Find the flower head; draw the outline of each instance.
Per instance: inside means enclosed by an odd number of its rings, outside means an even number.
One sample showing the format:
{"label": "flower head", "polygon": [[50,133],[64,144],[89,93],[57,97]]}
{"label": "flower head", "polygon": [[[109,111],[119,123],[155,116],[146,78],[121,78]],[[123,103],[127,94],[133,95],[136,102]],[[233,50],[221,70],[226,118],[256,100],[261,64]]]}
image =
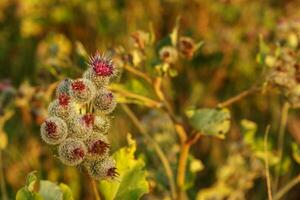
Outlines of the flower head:
{"label": "flower head", "polygon": [[79,139],[87,139],[92,133],[93,132],[94,116],[89,115],[91,114],[88,114],[84,115],[80,115],[74,116],[72,120],[69,121],[69,133],[71,137]]}
{"label": "flower head", "polygon": [[70,93],[73,99],[78,103],[86,103],[90,101],[94,96],[96,90],[95,87],[91,81],[83,78],[84,79],[80,79],[74,80],[70,86]]}
{"label": "flower head", "polygon": [[95,118],[93,130],[94,132],[103,134],[107,134],[111,126],[110,119],[109,117],[105,116],[95,116]]}
{"label": "flower head", "polygon": [[107,157],[103,159],[101,159],[89,160],[84,163],[86,164],[84,164],[90,176],[98,180],[111,180],[115,178],[119,175],[117,171],[116,164],[116,162],[111,157]]}
{"label": "flower head", "polygon": [[69,89],[72,82],[72,80],[73,79],[67,78],[65,79],[58,84],[56,91],[56,95],[58,98],[60,94],[65,94],[70,95],[70,91]]}
{"label": "flower head", "polygon": [[95,54],[95,55],[90,58],[89,64],[93,71],[97,76],[104,76],[109,77],[115,74],[115,67],[111,59],[105,56],[102,56],[98,53]]}
{"label": "flower head", "polygon": [[70,98],[67,94],[62,93],[62,94],[59,95],[58,99],[55,100],[51,102],[48,108],[48,112],[50,116],[55,116],[67,121],[74,115],[75,111],[75,107]]}
{"label": "flower head", "polygon": [[94,101],[93,100],[93,105],[95,109],[98,113],[104,114],[108,114],[112,112],[115,109],[116,105],[116,101],[114,96],[112,92],[108,90],[100,90],[96,95]]}
{"label": "flower head", "polygon": [[68,138],[59,145],[58,150],[58,154],[61,161],[65,164],[69,166],[75,166],[81,163],[84,159],[87,152],[87,149],[85,145],[82,141],[72,138]]}
{"label": "flower head", "polygon": [[83,79],[84,78],[88,79],[92,81],[96,87],[100,89],[107,86],[109,82],[110,77],[106,76],[99,76],[93,71],[94,70],[90,68],[88,69],[87,69],[83,75]]}
{"label": "flower head", "polygon": [[68,106],[70,102],[70,98],[71,100],[70,96],[65,93],[61,93],[60,95],[59,93],[58,99],[59,105],[62,106]]}
{"label": "flower head", "polygon": [[164,61],[166,63],[167,63],[171,64],[176,62],[178,58],[178,54],[176,49],[174,47],[170,46],[166,46],[162,48],[159,53],[160,57],[160,59]]}
{"label": "flower head", "polygon": [[181,37],[178,44],[179,50],[182,55],[187,57],[188,58],[192,58],[196,50],[196,45],[193,39],[189,37]]}
{"label": "flower head", "polygon": [[46,119],[44,123],[41,126],[41,136],[44,141],[49,144],[54,145],[61,143],[67,136],[67,126],[65,122],[61,119],[57,117],[51,117],[47,119]]}
{"label": "flower head", "polygon": [[95,134],[95,133],[91,135],[85,142],[86,145],[88,150],[87,156],[92,159],[99,158],[107,157],[110,147],[110,145],[107,139],[104,135],[100,134]]}

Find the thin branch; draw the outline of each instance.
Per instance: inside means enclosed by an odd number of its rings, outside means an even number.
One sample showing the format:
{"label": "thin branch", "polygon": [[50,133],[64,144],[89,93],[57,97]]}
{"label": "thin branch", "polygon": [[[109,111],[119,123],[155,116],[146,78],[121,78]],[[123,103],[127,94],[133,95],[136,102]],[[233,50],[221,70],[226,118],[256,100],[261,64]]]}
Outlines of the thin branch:
{"label": "thin branch", "polygon": [[253,87],[244,91],[233,97],[232,97],[229,99],[225,101],[218,104],[219,109],[220,108],[225,107],[227,107],[245,98],[246,97],[256,93],[260,91],[261,91],[262,88],[260,87],[255,87],[257,86]]}
{"label": "thin branch", "polygon": [[154,90],[158,98],[161,100],[165,107],[166,112],[168,113],[170,117],[174,124],[176,132],[180,140],[181,144],[184,144],[187,139],[187,134],[183,126],[178,120],[175,115],[173,109],[171,105],[166,98],[162,88],[162,79],[163,78],[159,77],[155,79],[154,84]]}
{"label": "thin branch", "polygon": [[276,193],[273,200],[279,200],[291,189],[296,185],[300,183],[300,174],[298,175],[288,183],[281,189]]}
{"label": "thin branch", "polygon": [[265,168],[266,178],[267,186],[268,196],[268,200],[273,200],[272,195],[271,181],[270,177],[269,168],[268,151],[268,142],[267,144],[268,138],[270,127],[270,125],[268,125],[265,132],[264,143],[265,154],[264,159],[265,157]]}
{"label": "thin branch", "polygon": [[112,84],[112,85],[109,86],[109,89],[118,93],[122,95],[123,96],[134,99],[139,100],[145,104],[147,106],[153,108],[157,108],[161,107],[161,103],[157,101],[147,97],[137,94],[131,92],[116,86]]}
{"label": "thin branch", "polygon": [[130,65],[125,65],[124,68],[128,71],[137,76],[140,77],[146,81],[150,84],[152,84],[152,79],[146,74],[145,73],[138,70],[133,67],[129,66]]}
{"label": "thin branch", "polygon": [[279,160],[279,168],[276,172],[275,185],[275,191],[277,191],[279,184],[279,179],[281,171],[282,165],[283,148],[284,144],[284,138],[287,121],[289,109],[290,109],[290,104],[287,102],[285,102],[282,108],[281,118],[279,132],[278,142]]}
{"label": "thin branch", "polygon": [[139,131],[146,139],[150,141],[150,144],[152,144],[154,148],[154,149],[162,163],[167,176],[170,187],[172,199],[176,199],[177,194],[176,193],[175,182],[173,172],[171,168],[171,166],[165,154],[159,145],[148,133],[140,123],[137,117],[136,116],[127,105],[123,104],[121,104],[121,106],[124,111],[132,121],[133,123]]}

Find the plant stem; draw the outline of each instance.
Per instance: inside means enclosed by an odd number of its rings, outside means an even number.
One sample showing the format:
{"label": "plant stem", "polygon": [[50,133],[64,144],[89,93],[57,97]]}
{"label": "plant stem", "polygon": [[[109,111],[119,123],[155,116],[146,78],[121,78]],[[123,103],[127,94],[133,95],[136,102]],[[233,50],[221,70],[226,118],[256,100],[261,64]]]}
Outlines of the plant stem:
{"label": "plant stem", "polygon": [[6,186],[4,176],[3,169],[4,171],[3,166],[2,152],[0,149],[0,174],[1,172],[0,176],[1,180],[0,178],[1,182],[1,189],[2,199],[4,200],[8,200],[8,198],[6,190]]}
{"label": "plant stem", "polygon": [[122,88],[117,86],[118,85],[111,84],[109,87],[109,89],[118,93],[126,97],[138,100],[144,103],[145,106],[152,108],[156,108],[161,107],[161,103],[157,101],[147,97],[137,94],[133,93]]}
{"label": "plant stem", "polygon": [[197,132],[194,134],[188,139],[183,143],[181,145],[181,150],[179,156],[178,166],[177,175],[177,185],[179,193],[178,196],[178,200],[181,200],[185,198],[185,190],[184,185],[185,187],[185,181],[186,167],[188,159],[189,152],[191,145],[192,145],[198,141],[201,136],[201,133]]}
{"label": "plant stem", "polygon": [[256,87],[253,87],[244,91],[233,97],[232,97],[229,99],[225,101],[218,104],[218,107],[222,108],[223,107],[227,107],[237,102],[250,95],[254,94],[259,91],[262,90],[260,89],[262,88],[254,86]]}
{"label": "plant stem", "polygon": [[283,148],[284,144],[284,140],[285,130],[287,122],[288,114],[290,106],[291,105],[287,102],[285,102],[282,108],[281,119],[279,131],[278,143],[279,159],[279,169],[276,171],[275,186],[274,188],[276,192],[277,191],[279,184],[279,179],[281,171],[282,165]]}
{"label": "plant stem", "polygon": [[180,151],[178,164],[177,177],[177,184],[179,193],[178,195],[178,199],[184,199],[185,194],[184,190],[185,182],[186,164],[187,164],[188,156],[190,148],[190,145],[187,143],[185,143],[181,145],[181,149]]}
{"label": "plant stem", "polygon": [[276,193],[273,200],[279,200],[292,188],[296,185],[300,183],[300,174],[298,175],[288,183],[281,189]]}
{"label": "plant stem", "polygon": [[267,144],[269,132],[270,128],[270,126],[268,125],[265,132],[264,142],[265,156],[264,155],[265,161],[265,166],[266,178],[267,186],[268,196],[268,200],[273,200],[272,195],[271,181],[270,177],[269,168],[268,151],[268,142]]}
{"label": "plant stem", "polygon": [[124,68],[128,71],[137,76],[140,77],[149,83],[152,84],[152,79],[146,74],[145,73],[138,70],[133,67],[129,66],[130,65],[125,65]]}
{"label": "plant stem", "polygon": [[148,133],[140,123],[137,117],[136,116],[127,105],[123,104],[121,104],[121,106],[124,111],[129,117],[132,121],[133,123],[139,131],[153,146],[155,151],[162,163],[167,176],[170,187],[172,199],[176,199],[177,194],[176,193],[175,183],[174,176],[172,171],[171,166],[165,154],[159,145]]}
{"label": "plant stem", "polygon": [[92,187],[94,194],[96,200],[101,200],[101,198],[97,188],[97,186],[94,179],[90,177],[91,182],[92,186]]}

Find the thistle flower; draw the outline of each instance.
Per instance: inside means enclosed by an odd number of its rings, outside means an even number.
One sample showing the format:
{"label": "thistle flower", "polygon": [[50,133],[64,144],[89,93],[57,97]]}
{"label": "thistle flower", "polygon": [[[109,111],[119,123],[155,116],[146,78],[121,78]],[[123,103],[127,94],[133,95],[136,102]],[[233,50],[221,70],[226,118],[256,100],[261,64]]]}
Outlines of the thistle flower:
{"label": "thistle flower", "polygon": [[72,79],[68,78],[65,79],[59,83],[56,90],[56,95],[58,99],[59,95],[64,94],[70,95],[70,86],[72,82]]}
{"label": "thistle flower", "polygon": [[84,163],[86,164],[84,164],[90,176],[98,180],[112,180],[118,176],[119,175],[116,170],[116,164],[114,160],[110,157],[106,157],[108,158],[101,159],[89,160]]}
{"label": "thistle flower", "polygon": [[103,114],[108,114],[112,112],[115,109],[116,105],[116,101],[114,96],[112,92],[108,90],[104,89],[102,90],[101,90],[97,93],[93,102],[93,106],[98,113]]}
{"label": "thistle flower", "polygon": [[90,101],[94,96],[96,91],[95,87],[91,81],[87,79],[83,78],[84,79],[78,79],[73,81],[70,86],[70,94],[73,99],[78,103],[86,103]]}
{"label": "thistle flower", "polygon": [[95,116],[91,114],[86,114],[84,115],[79,115],[75,116],[71,121],[70,119],[69,125],[70,137],[76,138],[79,139],[85,139],[89,137],[92,134],[93,130]]}
{"label": "thistle flower", "polygon": [[59,145],[58,150],[58,154],[61,161],[63,163],[66,165],[71,166],[75,166],[80,164],[84,159],[86,155],[87,151],[87,149],[85,145],[82,141],[72,138],[68,138]]}
{"label": "thistle flower", "polygon": [[94,56],[90,57],[89,64],[95,76],[107,77],[111,77],[115,75],[116,75],[116,67],[110,58],[104,55],[101,56],[98,52]]}
{"label": "thistle flower", "polygon": [[180,37],[178,45],[179,51],[182,55],[187,57],[188,58],[192,58],[196,50],[196,45],[193,39],[189,37]]}
{"label": "thistle flower", "polygon": [[57,99],[51,102],[48,108],[48,112],[50,116],[55,116],[67,121],[71,118],[70,117],[74,115],[75,111],[75,107],[71,100],[70,96],[64,93],[61,93]]}
{"label": "thistle flower", "polygon": [[172,64],[176,62],[178,58],[178,53],[176,49],[174,47],[170,46],[166,46],[162,48],[159,53],[160,59],[164,61],[163,62],[167,63]]}
{"label": "thistle flower", "polygon": [[106,116],[95,116],[95,118],[93,130],[94,132],[103,134],[107,134],[109,129],[110,129],[111,125],[110,120],[110,118]]}
{"label": "thistle flower", "polygon": [[67,130],[67,126],[65,122],[61,119],[57,117],[49,117],[51,118],[46,119],[44,123],[43,122],[40,129],[41,133],[41,136],[44,141],[49,144],[52,145],[60,144],[62,141],[66,139],[68,133]]}
{"label": "thistle flower", "polygon": [[85,78],[92,81],[97,88],[99,89],[104,87],[108,85],[110,76],[98,76],[92,68],[88,68],[90,69],[87,69],[83,75],[83,78]]}
{"label": "thistle flower", "polygon": [[110,147],[110,145],[107,139],[104,135],[95,133],[96,134],[92,134],[86,141],[85,139],[85,143],[87,147],[87,158],[91,158],[93,159],[98,158],[102,158],[107,157]]}

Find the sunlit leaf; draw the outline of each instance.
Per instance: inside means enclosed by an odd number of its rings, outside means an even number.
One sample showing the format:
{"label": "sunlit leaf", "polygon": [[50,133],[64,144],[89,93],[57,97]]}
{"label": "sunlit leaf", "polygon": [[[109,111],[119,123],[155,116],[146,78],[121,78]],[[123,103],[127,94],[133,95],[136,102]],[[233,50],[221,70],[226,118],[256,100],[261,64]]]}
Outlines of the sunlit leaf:
{"label": "sunlit leaf", "polygon": [[65,184],[61,183],[60,185],[59,183],[59,186],[63,194],[63,200],[72,200],[74,199],[73,196],[71,189]]}
{"label": "sunlit leaf", "polygon": [[62,191],[61,191],[59,186],[54,183],[51,182],[46,180],[42,180],[41,182],[40,180],[40,188],[39,193],[43,198],[45,200],[63,200],[63,195]]}
{"label": "sunlit leaf", "polygon": [[222,109],[222,110],[203,108],[205,109],[189,110],[186,113],[189,119],[190,124],[197,130],[201,132],[202,134],[206,135],[215,136],[219,138],[224,138],[226,133],[229,131],[230,125],[230,113],[228,109]]}
{"label": "sunlit leaf", "polygon": [[136,150],[136,142],[130,138],[129,135],[128,140],[129,145],[126,147],[120,149],[112,155],[116,161],[117,165],[117,172],[120,174],[117,180],[109,182],[107,181],[100,181],[100,190],[106,200],[135,200],[140,198],[141,196],[149,191],[148,183],[146,179],[147,175],[146,171],[144,169],[145,164],[143,160],[135,158],[134,154]]}
{"label": "sunlit leaf", "polygon": [[39,181],[37,176],[36,175],[36,171],[33,171],[27,175],[26,183],[25,186],[18,191],[16,197],[17,200],[73,200],[73,197],[71,189],[66,185],[62,183],[59,185],[50,181],[46,180],[41,180]]}
{"label": "sunlit leaf", "polygon": [[16,200],[43,200],[43,198],[37,193],[28,191],[25,187],[21,189],[17,192],[16,196]]}

